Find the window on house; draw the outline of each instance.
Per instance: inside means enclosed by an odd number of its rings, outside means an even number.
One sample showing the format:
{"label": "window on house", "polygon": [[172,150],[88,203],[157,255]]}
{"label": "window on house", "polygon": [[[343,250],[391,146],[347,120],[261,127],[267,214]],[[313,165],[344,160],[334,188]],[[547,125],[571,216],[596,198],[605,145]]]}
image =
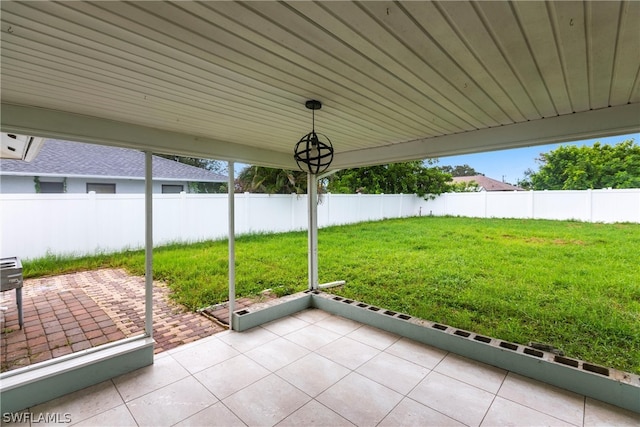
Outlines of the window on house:
{"label": "window on house", "polygon": [[177,185],[163,184],[162,187],[162,193],[179,193],[185,190],[183,185]]}
{"label": "window on house", "polygon": [[64,191],[64,184],[61,182],[40,182],[40,192],[43,193],[63,193]]}
{"label": "window on house", "polygon": [[112,194],[116,193],[116,184],[96,183],[86,183],[87,193],[93,191],[98,194]]}

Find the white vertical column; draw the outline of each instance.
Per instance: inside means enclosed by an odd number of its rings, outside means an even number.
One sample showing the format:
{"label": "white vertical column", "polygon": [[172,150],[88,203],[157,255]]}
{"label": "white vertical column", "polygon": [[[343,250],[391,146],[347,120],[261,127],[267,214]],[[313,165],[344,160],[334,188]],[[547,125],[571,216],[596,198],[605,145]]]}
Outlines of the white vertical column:
{"label": "white vertical column", "polygon": [[308,273],[309,289],[314,290],[318,289],[318,264],[317,217],[317,178],[315,174],[309,173],[307,175],[308,220]]}
{"label": "white vertical column", "polygon": [[153,211],[152,207],[153,203],[153,196],[152,191],[153,187],[152,160],[152,153],[149,151],[145,151],[145,332],[148,337],[153,338]]}
{"label": "white vertical column", "polygon": [[229,274],[228,278],[229,292],[229,324],[231,329],[233,329],[232,319],[232,315],[235,310],[235,301],[236,297],[235,292],[235,198],[234,189],[235,185],[234,170],[234,162],[229,160],[228,165],[228,240]]}

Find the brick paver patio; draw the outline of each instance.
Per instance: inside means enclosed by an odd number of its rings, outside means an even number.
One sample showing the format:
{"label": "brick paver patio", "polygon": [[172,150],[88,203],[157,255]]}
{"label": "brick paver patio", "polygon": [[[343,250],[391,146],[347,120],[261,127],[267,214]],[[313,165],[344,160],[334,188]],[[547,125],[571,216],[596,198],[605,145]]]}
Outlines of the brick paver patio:
{"label": "brick paver patio", "polygon": [[[23,291],[24,328],[19,330],[17,311],[15,303],[15,292],[11,290],[1,294],[0,306],[9,308],[3,313],[2,332],[0,336],[1,370],[6,371],[139,334],[144,331],[144,295],[145,277],[130,276],[123,269],[102,269],[57,276],[25,280]],[[225,326],[204,316],[191,312],[170,300],[168,286],[159,282],[154,282],[153,300],[155,352],[158,353],[211,335],[224,330]]]}

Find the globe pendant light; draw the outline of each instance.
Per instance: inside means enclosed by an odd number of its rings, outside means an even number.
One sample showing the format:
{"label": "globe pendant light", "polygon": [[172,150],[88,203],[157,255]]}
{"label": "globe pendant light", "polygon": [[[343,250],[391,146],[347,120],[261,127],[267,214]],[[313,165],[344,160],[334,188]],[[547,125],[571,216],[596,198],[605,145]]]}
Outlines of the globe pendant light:
{"label": "globe pendant light", "polygon": [[315,132],[315,110],[319,110],[322,106],[321,102],[316,100],[309,100],[305,102],[305,107],[312,110],[312,131],[301,138],[296,145],[294,151],[294,157],[299,167],[302,171],[314,174],[318,174],[327,170],[333,159],[334,150],[330,140],[324,135]]}

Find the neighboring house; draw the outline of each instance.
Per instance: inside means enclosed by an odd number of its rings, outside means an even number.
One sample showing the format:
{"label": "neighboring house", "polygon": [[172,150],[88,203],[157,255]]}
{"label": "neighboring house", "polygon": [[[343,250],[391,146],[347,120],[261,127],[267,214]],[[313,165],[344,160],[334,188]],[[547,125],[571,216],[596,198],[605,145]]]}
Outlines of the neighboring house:
{"label": "neighboring house", "polygon": [[[36,157],[31,162],[9,159],[0,159],[0,193],[87,193],[91,191],[98,193],[144,193],[145,158],[143,151],[115,147],[57,140],[46,139]],[[159,157],[153,155],[153,193],[169,193],[192,192],[193,184],[204,183],[220,184],[228,181],[227,177],[210,171]]]}
{"label": "neighboring house", "polygon": [[523,191],[525,191],[521,188],[513,185],[489,178],[483,175],[474,175],[476,176],[471,176],[453,177],[452,179],[454,183],[465,183],[471,186],[474,182],[477,186],[477,189],[473,191]]}

